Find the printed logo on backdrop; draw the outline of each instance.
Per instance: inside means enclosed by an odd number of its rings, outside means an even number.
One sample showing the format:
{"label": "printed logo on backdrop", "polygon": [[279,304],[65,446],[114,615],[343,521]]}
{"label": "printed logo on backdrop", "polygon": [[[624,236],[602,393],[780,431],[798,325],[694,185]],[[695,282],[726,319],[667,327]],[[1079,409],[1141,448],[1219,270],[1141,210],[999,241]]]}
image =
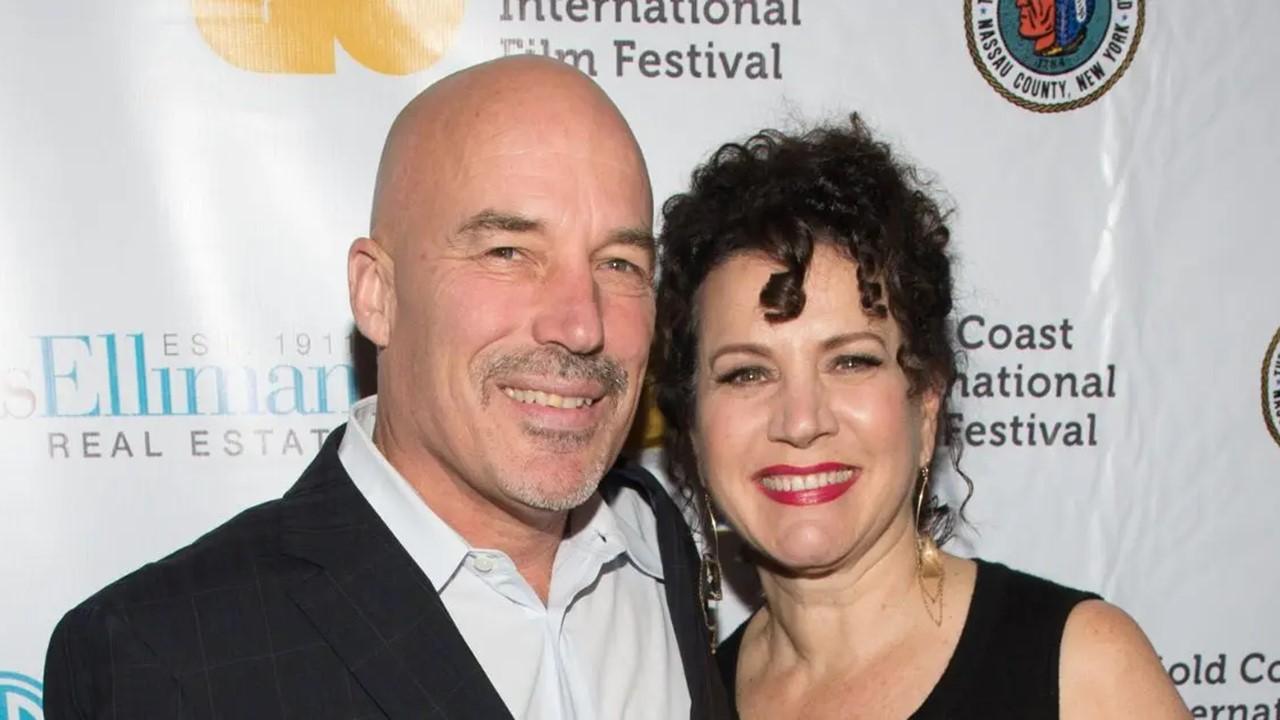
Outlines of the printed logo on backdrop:
{"label": "printed logo on backdrop", "polygon": [[0,720],[44,720],[42,707],[42,685],[38,681],[21,674],[10,672],[0,672]]}
{"label": "printed logo on backdrop", "polygon": [[1280,445],[1280,327],[1271,340],[1264,356],[1261,375],[1261,401],[1264,420],[1273,439]]}
{"label": "printed logo on backdrop", "polygon": [[963,316],[956,325],[957,339],[970,364],[957,374],[950,396],[955,409],[948,417],[948,440],[973,448],[1091,448],[1107,443],[1108,412],[1122,395],[1123,370],[1114,361],[1099,365],[1088,350],[1077,352],[1097,343],[1089,338],[1089,329],[1067,316],[1059,319],[991,318],[975,313]]}
{"label": "printed logo on backdrop", "polygon": [[138,461],[177,457],[206,458],[303,457],[313,455],[361,394],[352,352],[352,337],[340,332],[292,330],[245,338],[211,331],[71,333],[33,336],[25,358],[0,371],[0,420],[33,422],[45,440],[31,450],[51,460]]}
{"label": "printed logo on backdrop", "polygon": [[1021,107],[1038,112],[1059,112],[1073,110],[1094,102],[1109,90],[1125,72],[1135,56],[1144,26],[1144,0],[965,0],[966,33],[971,56],[980,73],[1002,97]]}
{"label": "printed logo on backdrop", "polygon": [[338,43],[357,62],[373,71],[399,76],[424,70],[436,62],[449,48],[464,15],[467,0],[232,0],[191,0],[196,23],[207,44],[226,61],[242,69],[265,73],[326,74],[335,72],[335,56]]}
{"label": "printed logo on backdrop", "polygon": [[[1271,696],[1274,688],[1280,684],[1280,659],[1274,655],[1255,650],[1250,652],[1197,652],[1179,659],[1160,658],[1169,677],[1188,702],[1192,718],[1217,718],[1221,720],[1274,720],[1280,717],[1280,698],[1259,701],[1261,697]],[[1191,698],[1213,689],[1214,703],[1192,704]]]}
{"label": "printed logo on backdrop", "polygon": [[[529,54],[555,58],[572,65],[593,78],[605,74],[620,78],[721,82],[732,81],[768,82],[784,79],[785,34],[802,25],[802,0],[493,0],[489,6],[505,28],[497,43],[502,55]],[[603,37],[582,30],[607,26],[617,28],[617,36]],[[672,32],[655,35],[652,30]]]}

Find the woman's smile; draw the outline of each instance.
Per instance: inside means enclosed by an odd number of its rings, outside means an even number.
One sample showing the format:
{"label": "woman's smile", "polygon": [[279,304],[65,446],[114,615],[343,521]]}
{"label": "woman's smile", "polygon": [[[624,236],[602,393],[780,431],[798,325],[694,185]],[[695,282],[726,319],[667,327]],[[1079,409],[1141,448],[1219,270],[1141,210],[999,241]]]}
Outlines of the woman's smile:
{"label": "woman's smile", "polygon": [[754,474],[753,480],[765,496],[774,501],[786,505],[805,506],[822,504],[836,500],[852,487],[860,473],[860,468],[836,462],[826,462],[804,467],[786,465],[774,465],[766,467]]}

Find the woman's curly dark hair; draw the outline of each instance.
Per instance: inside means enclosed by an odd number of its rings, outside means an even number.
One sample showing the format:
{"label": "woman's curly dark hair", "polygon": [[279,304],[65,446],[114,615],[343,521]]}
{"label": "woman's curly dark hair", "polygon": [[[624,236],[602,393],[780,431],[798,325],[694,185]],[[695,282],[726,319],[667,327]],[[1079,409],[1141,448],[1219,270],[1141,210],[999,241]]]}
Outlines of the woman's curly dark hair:
{"label": "woman's curly dark hair", "polygon": [[[805,307],[804,279],[817,242],[830,243],[855,261],[862,311],[875,318],[893,317],[904,338],[896,358],[907,377],[912,396],[930,387],[940,395],[937,453],[946,446],[958,471],[958,445],[948,437],[947,396],[957,372],[958,355],[952,334],[953,282],[947,247],[950,237],[947,216],[915,168],[900,159],[854,113],[846,126],[824,126],[796,136],[765,129],[744,142],[723,145],[693,173],[690,190],[665,202],[657,299],[658,341],[654,384],[657,403],[666,420],[665,445],[671,477],[689,490],[701,483],[691,438],[696,409],[697,293],[711,270],[740,253],[761,253],[786,268],[772,275],[758,295],[768,321],[781,323],[798,316]],[[956,514],[931,496],[918,528],[944,543],[954,528]]]}

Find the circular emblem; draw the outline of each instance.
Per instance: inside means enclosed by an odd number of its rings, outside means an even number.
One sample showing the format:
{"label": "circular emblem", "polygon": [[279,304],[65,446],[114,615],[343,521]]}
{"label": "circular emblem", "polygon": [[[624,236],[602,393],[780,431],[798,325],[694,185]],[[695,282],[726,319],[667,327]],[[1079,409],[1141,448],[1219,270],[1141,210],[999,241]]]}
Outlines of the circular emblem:
{"label": "circular emblem", "polygon": [[1144,0],[965,0],[965,20],[969,51],[981,75],[1004,98],[1021,107],[1038,112],[1062,112],[1082,107],[1104,95],[1124,73],[1135,55],[1143,31],[1145,11]]}
{"label": "circular emblem", "polygon": [[21,674],[10,672],[0,672],[0,720],[44,720],[44,714],[42,708],[42,686],[38,681]]}
{"label": "circular emblem", "polygon": [[1280,445],[1280,327],[1271,340],[1264,356],[1261,375],[1261,403],[1264,420],[1273,439]]}

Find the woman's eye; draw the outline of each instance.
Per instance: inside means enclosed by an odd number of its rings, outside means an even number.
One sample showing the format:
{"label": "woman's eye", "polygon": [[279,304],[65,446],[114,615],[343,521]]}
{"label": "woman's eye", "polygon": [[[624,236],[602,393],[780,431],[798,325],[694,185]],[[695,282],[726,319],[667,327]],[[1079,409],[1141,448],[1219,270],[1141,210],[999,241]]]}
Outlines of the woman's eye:
{"label": "woman's eye", "polygon": [[768,376],[766,372],[763,368],[752,366],[747,366],[730,370],[716,377],[717,384],[728,385],[747,385],[757,383],[766,380]]}
{"label": "woman's eye", "polygon": [[870,368],[879,367],[883,362],[880,358],[873,355],[862,354],[838,355],[833,361],[833,367],[838,370],[842,370],[851,371]]}

